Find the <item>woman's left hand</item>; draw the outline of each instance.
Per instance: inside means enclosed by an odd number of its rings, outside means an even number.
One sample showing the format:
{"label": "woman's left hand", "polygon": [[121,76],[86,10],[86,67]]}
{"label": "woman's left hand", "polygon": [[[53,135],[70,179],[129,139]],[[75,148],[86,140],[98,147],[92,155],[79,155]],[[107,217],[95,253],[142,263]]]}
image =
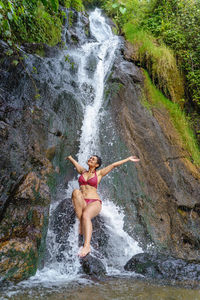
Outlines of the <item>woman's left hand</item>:
{"label": "woman's left hand", "polygon": [[129,159],[130,161],[137,162],[141,160],[137,157],[135,156],[130,156]]}

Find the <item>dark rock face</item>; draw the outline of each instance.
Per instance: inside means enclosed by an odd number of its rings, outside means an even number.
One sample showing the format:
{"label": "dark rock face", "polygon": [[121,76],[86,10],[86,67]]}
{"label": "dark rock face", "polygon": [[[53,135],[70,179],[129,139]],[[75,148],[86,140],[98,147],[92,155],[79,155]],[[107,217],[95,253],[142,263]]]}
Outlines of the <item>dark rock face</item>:
{"label": "dark rock face", "polygon": [[[58,77],[55,71],[58,65],[53,63],[53,59],[60,55],[61,50],[57,47],[51,48],[45,45],[35,45],[25,44],[16,57],[8,57],[6,53],[9,47],[4,43],[0,42],[0,139],[1,146],[0,161],[0,238],[0,247],[1,253],[0,274],[4,279],[18,281],[26,278],[35,273],[38,266],[42,263],[45,250],[45,241],[48,224],[49,206],[51,198],[49,186],[53,192],[57,183],[71,178],[74,174],[72,166],[67,169],[63,162],[66,155],[70,153],[77,153],[78,141],[78,132],[81,122],[80,112],[81,108],[76,98],[75,67],[73,71],[70,63],[62,61],[58,69]],[[88,26],[87,17],[78,15],[75,26],[84,19],[84,25]],[[69,74],[68,78],[62,78],[62,72],[67,69]],[[18,60],[17,67],[13,63],[14,59]],[[32,54],[36,52],[46,58]],[[83,32],[79,37],[83,37],[87,35]]]}
{"label": "dark rock face", "polygon": [[[29,100],[24,98],[23,92],[21,96],[23,98],[22,102],[14,91],[23,87],[19,83],[25,75],[20,65],[17,70],[11,65],[11,60],[4,57],[6,47],[3,42],[0,47],[1,56],[5,58],[1,64],[0,81],[0,126],[1,130],[0,135],[1,150],[0,157],[0,167],[1,171],[0,178],[0,240],[0,275],[3,279],[19,281],[32,275],[36,272],[37,266],[44,253],[45,240],[48,223],[48,216],[50,200],[50,194],[47,182],[48,175],[53,171],[52,165],[45,155],[45,150],[48,146],[46,137],[48,130],[48,126],[44,118],[44,112],[39,108],[35,108],[34,113],[32,113]],[[43,119],[44,124],[41,123]]]}
{"label": "dark rock face", "polygon": [[104,278],[106,274],[106,270],[104,265],[103,264],[98,258],[94,257],[89,254],[85,257],[81,259],[81,263],[83,272],[87,274],[88,275],[92,276],[93,278],[102,279]]}
{"label": "dark rock face", "polygon": [[90,35],[89,26],[89,21],[87,13],[85,12],[80,13],[75,11],[76,10],[69,10],[68,9],[66,23],[68,20],[68,29],[66,32],[66,36],[65,36],[67,44],[70,44],[70,46],[74,46],[81,45],[85,42],[85,40],[91,37]]}
{"label": "dark rock face", "polygon": [[[113,119],[118,127],[121,135],[121,139],[128,145],[131,153],[139,156],[141,160],[140,163],[136,164],[138,178],[134,178],[133,188],[136,188],[136,181],[140,186],[141,192],[133,191],[132,199],[129,199],[130,204],[127,204],[128,198],[125,199],[127,228],[133,227],[136,232],[140,224],[145,229],[141,234],[139,238],[143,243],[145,239],[153,241],[159,249],[168,249],[174,256],[191,260],[196,259],[200,260],[200,221],[198,208],[200,204],[200,170],[187,159],[188,153],[184,150],[179,137],[174,127],[169,118],[169,114],[164,107],[153,108],[152,114],[143,106],[142,101],[145,93],[145,89],[141,83],[142,71],[131,62],[134,56],[133,50],[130,46],[125,54],[129,62],[124,62],[123,57],[118,57],[114,70],[110,79],[110,90],[114,85],[118,85],[110,95],[110,105],[113,115]],[[129,230],[130,234],[135,235]]]}
{"label": "dark rock face", "polygon": [[141,274],[147,277],[161,279],[179,280],[192,281],[200,281],[200,264],[196,263],[190,263],[186,260],[178,259],[168,256],[160,254],[141,253],[132,257],[123,268],[127,271],[133,271],[137,273]]}

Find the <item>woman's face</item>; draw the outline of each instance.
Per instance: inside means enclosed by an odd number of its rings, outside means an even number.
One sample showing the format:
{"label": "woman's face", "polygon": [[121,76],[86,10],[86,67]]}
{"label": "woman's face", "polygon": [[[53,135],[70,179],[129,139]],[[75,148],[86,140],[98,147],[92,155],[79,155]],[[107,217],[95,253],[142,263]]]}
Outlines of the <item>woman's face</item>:
{"label": "woman's face", "polygon": [[91,156],[88,160],[87,162],[88,166],[92,167],[96,167],[95,168],[99,166],[97,162],[97,157],[95,156]]}

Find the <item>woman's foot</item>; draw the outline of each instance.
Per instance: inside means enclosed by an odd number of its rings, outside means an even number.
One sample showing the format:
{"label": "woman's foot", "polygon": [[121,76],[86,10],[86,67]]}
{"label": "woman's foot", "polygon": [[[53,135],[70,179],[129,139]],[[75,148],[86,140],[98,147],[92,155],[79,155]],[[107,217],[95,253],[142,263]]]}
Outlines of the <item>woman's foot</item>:
{"label": "woman's foot", "polygon": [[89,254],[91,251],[91,250],[90,246],[82,246],[84,247],[80,250],[79,255],[79,257],[82,258]]}

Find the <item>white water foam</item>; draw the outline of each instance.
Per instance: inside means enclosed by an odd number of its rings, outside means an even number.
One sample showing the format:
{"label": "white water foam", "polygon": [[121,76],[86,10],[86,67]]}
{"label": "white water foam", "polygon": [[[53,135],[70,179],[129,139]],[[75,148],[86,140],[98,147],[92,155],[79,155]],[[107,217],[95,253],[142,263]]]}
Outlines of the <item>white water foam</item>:
{"label": "white water foam", "polygon": [[132,238],[124,230],[124,215],[123,211],[118,208],[113,202],[104,199],[103,204],[101,215],[105,221],[105,225],[109,234],[108,247],[107,256],[107,272],[109,275],[118,274],[121,272],[123,267],[128,260],[134,255],[143,251],[139,246],[137,242]]}

